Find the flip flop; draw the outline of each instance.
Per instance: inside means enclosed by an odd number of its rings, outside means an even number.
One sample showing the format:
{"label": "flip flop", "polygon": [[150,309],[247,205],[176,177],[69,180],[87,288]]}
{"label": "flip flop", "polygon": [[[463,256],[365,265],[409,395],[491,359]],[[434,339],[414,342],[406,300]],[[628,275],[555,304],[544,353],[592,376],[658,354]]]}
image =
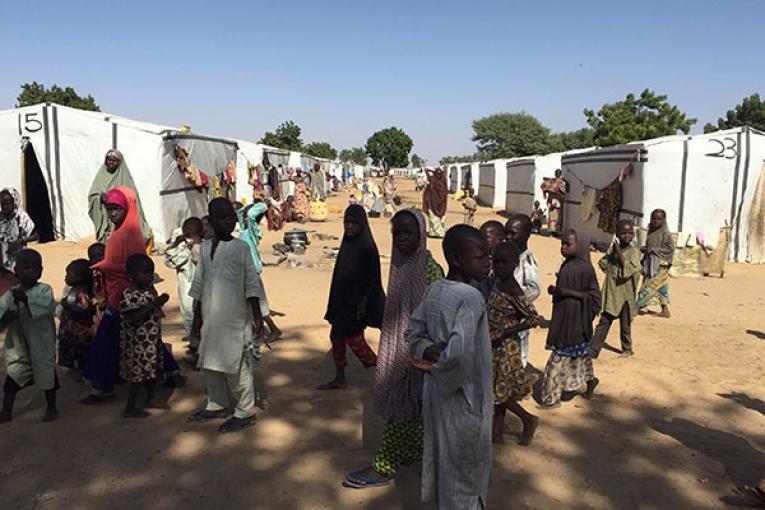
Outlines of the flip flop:
{"label": "flip flop", "polygon": [[239,431],[251,426],[255,425],[256,420],[254,416],[253,417],[244,419],[240,418],[232,417],[227,420],[218,428],[218,432],[222,433],[226,433]]}
{"label": "flip flop", "polygon": [[343,482],[343,486],[351,488],[361,489],[368,488],[384,487],[389,485],[391,481],[390,479],[375,481],[368,478],[362,474],[363,470],[359,470],[348,474]]}
{"label": "flip flop", "polygon": [[193,413],[186,418],[186,422],[203,422],[218,419],[226,417],[218,412],[209,411],[205,409],[201,409]]}

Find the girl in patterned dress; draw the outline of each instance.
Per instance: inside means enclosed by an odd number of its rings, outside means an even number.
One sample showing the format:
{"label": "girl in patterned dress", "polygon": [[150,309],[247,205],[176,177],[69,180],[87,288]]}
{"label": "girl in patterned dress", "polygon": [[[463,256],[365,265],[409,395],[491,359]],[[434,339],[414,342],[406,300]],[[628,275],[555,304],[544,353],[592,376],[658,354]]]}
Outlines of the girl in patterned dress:
{"label": "girl in patterned dress", "polygon": [[95,310],[92,285],[93,276],[89,261],[85,259],[78,259],[71,262],[66,269],[64,296],[57,311],[60,320],[58,337],[59,343],[58,365],[82,371],[88,359],[93,336],[94,318]]}
{"label": "girl in patterned dress", "polygon": [[146,407],[159,407],[153,401],[157,377],[161,375],[163,367],[163,351],[160,322],[160,309],[168,300],[170,296],[166,293],[158,296],[153,286],[154,264],[151,258],[144,254],[135,254],[127,257],[125,270],[131,285],[123,293],[120,305],[121,322],[120,339],[120,377],[129,383],[129,394],[123,417],[144,418],[151,414],[144,409],[136,407],[136,403],[139,389],[144,385],[147,389]]}
{"label": "girl in patterned dress", "polygon": [[497,281],[488,301],[487,312],[493,351],[493,396],[495,409],[492,434],[492,443],[503,443],[503,433],[505,413],[508,409],[522,420],[523,430],[519,442],[521,446],[527,446],[531,443],[540,419],[524,410],[520,402],[531,394],[533,386],[539,377],[535,374],[528,376],[522,364],[519,333],[539,325],[539,317],[535,309],[527,299],[514,274],[520,258],[518,249],[513,242],[503,242],[494,249],[493,268]]}

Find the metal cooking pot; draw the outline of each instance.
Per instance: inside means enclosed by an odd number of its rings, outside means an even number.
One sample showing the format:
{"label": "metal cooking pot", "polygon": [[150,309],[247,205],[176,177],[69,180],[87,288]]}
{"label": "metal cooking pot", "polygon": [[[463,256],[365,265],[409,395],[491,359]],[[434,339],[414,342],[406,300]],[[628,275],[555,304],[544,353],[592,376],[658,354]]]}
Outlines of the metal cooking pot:
{"label": "metal cooking pot", "polygon": [[308,234],[308,230],[298,229],[294,229],[284,233],[284,244],[291,246],[293,240],[299,241],[305,245],[309,245],[310,243]]}

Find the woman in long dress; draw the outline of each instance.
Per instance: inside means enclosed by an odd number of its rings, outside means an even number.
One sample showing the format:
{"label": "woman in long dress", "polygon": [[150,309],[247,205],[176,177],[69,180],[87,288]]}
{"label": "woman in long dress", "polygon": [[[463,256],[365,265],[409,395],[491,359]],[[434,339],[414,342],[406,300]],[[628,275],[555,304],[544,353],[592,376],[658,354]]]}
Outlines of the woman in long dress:
{"label": "woman in long dress", "polygon": [[441,168],[437,168],[433,173],[427,172],[428,183],[423,193],[423,212],[427,215],[428,221],[428,236],[436,238],[444,238],[446,231],[446,223],[444,218],[446,213],[448,196],[448,185],[446,175]]}
{"label": "woman in long dress", "polygon": [[553,235],[560,234],[563,226],[563,206],[568,189],[568,185],[562,177],[562,171],[558,168],[555,172],[555,179],[546,178],[541,186],[546,199],[548,207],[548,229]]}

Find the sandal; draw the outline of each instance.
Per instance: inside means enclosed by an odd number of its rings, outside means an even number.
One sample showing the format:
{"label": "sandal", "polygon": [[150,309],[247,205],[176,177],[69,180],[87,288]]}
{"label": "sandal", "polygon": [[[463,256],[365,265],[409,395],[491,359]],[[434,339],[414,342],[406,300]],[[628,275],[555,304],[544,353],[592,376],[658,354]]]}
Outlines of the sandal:
{"label": "sandal", "polygon": [[225,414],[224,410],[216,411],[209,411],[205,409],[201,409],[193,413],[186,418],[186,422],[204,422],[216,419],[224,418]]}
{"label": "sandal", "polygon": [[248,418],[242,418],[232,417],[227,420],[218,428],[218,432],[223,433],[234,432],[242,430],[246,428],[254,425],[256,420],[255,416]]}
{"label": "sandal", "polygon": [[387,477],[381,480],[373,480],[364,474],[367,471],[372,468],[367,468],[347,474],[345,479],[343,482],[343,486],[350,488],[360,489],[369,488],[384,487],[390,485],[391,479]]}

